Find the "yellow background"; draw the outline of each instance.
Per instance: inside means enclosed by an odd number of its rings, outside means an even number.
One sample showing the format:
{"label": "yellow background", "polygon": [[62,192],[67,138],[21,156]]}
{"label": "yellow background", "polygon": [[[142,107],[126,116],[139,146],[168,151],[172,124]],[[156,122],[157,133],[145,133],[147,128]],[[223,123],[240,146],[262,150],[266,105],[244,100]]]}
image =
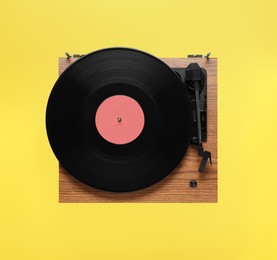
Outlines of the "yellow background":
{"label": "yellow background", "polygon": [[[277,259],[276,241],[277,231],[277,144],[276,140],[277,124],[277,5],[275,0],[251,1],[236,0],[232,1],[208,0],[188,1],[112,0],[96,1],[90,0],[28,1],[1,0],[0,7],[0,174],[0,259],[213,259]],[[212,56],[218,57],[219,128],[219,204],[58,204],[58,173],[57,162],[49,146],[45,129],[45,109],[48,96],[57,77],[58,57],[63,56],[65,51],[72,53],[84,53],[110,46],[126,46],[141,49],[159,57],[183,57],[188,54],[212,52]]]}

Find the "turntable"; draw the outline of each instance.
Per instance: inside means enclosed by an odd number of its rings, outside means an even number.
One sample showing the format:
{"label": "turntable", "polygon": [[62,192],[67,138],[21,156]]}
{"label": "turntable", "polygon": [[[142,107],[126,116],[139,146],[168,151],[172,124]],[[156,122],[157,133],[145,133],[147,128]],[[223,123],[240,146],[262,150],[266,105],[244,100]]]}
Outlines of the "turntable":
{"label": "turntable", "polygon": [[217,202],[217,60],[206,55],[190,55],[186,58],[169,58],[159,59],[145,52],[128,48],[110,48],[93,52],[86,55],[76,55],[60,58],[59,77],[53,88],[48,101],[46,115],[46,128],[51,147],[59,162],[59,188],[60,202]]}

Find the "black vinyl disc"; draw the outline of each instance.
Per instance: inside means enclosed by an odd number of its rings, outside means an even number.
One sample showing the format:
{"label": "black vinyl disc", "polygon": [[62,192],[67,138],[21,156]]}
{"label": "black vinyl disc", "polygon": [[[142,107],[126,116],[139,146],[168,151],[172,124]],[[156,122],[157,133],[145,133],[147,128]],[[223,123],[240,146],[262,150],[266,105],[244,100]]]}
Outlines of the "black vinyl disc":
{"label": "black vinyl disc", "polygon": [[[61,164],[71,175],[90,186],[104,190],[122,192],[137,190],[151,185],[159,181],[173,171],[182,159],[190,142],[192,130],[192,107],[186,90],[182,82],[173,70],[160,60],[153,56],[137,50],[126,48],[109,48],[90,53],[69,66],[61,75],[55,84],[49,97],[46,114],[46,125],[49,141],[56,156]],[[96,118],[97,112],[103,102],[109,98],[119,96],[129,97],[140,106],[144,117],[143,128],[136,138],[129,142],[120,144],[111,142],[104,137],[97,127]],[[129,118],[132,124],[136,124],[136,116]],[[116,129],[111,128],[110,133],[116,135]],[[121,118],[117,118],[120,124]]]}

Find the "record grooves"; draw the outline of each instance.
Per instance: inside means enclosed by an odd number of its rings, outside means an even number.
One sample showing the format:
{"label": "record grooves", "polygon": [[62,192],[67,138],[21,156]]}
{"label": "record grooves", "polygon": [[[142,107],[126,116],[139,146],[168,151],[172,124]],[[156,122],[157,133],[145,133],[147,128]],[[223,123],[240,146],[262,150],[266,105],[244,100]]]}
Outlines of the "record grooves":
{"label": "record grooves", "polygon": [[[61,165],[74,177],[91,186],[103,190],[121,192],[131,191],[141,189],[151,185],[161,180],[174,170],[184,156],[191,140],[193,120],[192,115],[192,105],[183,83],[173,70],[160,60],[146,53],[136,50],[125,48],[110,48],[88,54],[67,68],[62,74],[54,86],[48,101],[46,116],[47,133],[52,148]],[[108,113],[107,120],[114,120],[107,124],[113,126],[112,130],[120,135],[122,124],[127,129],[132,129],[136,126],[143,128],[129,140],[120,144],[114,143],[105,139],[96,123],[96,113],[106,99],[120,96],[125,96],[135,101],[143,112],[144,120],[142,125],[134,118],[138,110],[134,107],[134,112],[127,115],[123,109],[113,116],[113,109]]]}

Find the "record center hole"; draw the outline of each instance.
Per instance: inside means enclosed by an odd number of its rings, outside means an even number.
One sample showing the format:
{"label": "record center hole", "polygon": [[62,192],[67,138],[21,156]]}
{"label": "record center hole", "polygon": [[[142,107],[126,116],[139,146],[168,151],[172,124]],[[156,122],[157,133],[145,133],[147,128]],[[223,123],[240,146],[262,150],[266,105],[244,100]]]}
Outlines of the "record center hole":
{"label": "record center hole", "polygon": [[117,119],[119,123],[122,122],[122,118],[121,117],[117,117],[119,118]]}

